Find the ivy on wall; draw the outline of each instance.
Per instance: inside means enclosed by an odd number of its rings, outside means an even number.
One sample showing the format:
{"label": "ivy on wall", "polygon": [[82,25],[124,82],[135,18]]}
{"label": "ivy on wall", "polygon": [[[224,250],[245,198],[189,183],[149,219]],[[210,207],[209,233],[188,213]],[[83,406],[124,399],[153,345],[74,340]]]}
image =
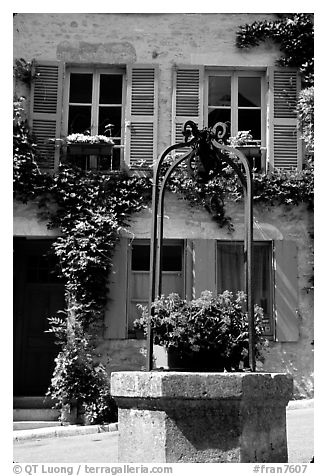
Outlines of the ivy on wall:
{"label": "ivy on wall", "polygon": [[279,14],[277,19],[273,21],[257,21],[251,24],[247,24],[239,27],[236,36],[236,45],[240,48],[248,48],[257,46],[265,40],[270,39],[277,43],[282,54],[278,62],[281,66],[298,67],[302,75],[305,86],[309,87],[313,85],[314,68],[314,49],[313,14],[305,13],[295,13],[291,14]]}
{"label": "ivy on wall", "polygon": [[40,171],[37,165],[37,148],[30,133],[24,114],[24,99],[14,101],[14,198],[26,202],[32,200],[38,204],[42,218],[47,221],[49,227],[59,229],[60,234],[52,246],[58,262],[58,275],[63,278],[65,286],[66,308],[50,319],[50,332],[54,333],[61,349],[57,358],[49,394],[58,401],[57,405],[61,408],[68,404],[74,404],[79,408],[83,407],[91,423],[115,418],[114,405],[110,397],[108,377],[103,366],[98,363],[94,352],[96,345],[96,338],[103,323],[104,310],[107,300],[108,284],[114,250],[122,227],[126,226],[131,214],[141,210],[149,200],[151,195],[151,178],[130,176],[123,172],[110,175],[103,175],[62,164],[54,176]]}

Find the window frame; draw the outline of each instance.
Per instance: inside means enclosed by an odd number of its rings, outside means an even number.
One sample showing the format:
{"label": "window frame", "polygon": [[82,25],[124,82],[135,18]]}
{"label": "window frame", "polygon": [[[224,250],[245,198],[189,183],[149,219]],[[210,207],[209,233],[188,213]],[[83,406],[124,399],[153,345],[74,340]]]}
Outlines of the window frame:
{"label": "window frame", "polygon": [[[129,328],[130,317],[131,307],[133,301],[144,301],[144,305],[148,305],[148,295],[145,300],[137,299],[132,297],[132,283],[133,275],[137,274],[142,275],[150,275],[150,270],[132,270],[132,260],[133,244],[140,245],[147,245],[150,247],[151,244],[150,239],[140,238],[136,238],[132,240],[131,239],[128,248],[129,252],[128,255],[127,290],[126,323],[127,321],[127,339],[135,338]],[[163,246],[180,246],[181,252],[181,271],[162,271],[162,276],[175,275],[180,275],[183,292],[181,297],[184,298],[186,294],[185,271],[186,267],[185,250],[185,239],[172,239],[168,238],[163,240]]]}
{"label": "window frame", "polygon": [[230,132],[231,136],[235,136],[238,131],[238,109],[260,109],[257,107],[238,107],[238,77],[257,77],[261,78],[261,128],[261,147],[266,147],[267,141],[267,122],[266,99],[267,91],[266,70],[261,68],[226,68],[207,68],[205,71],[203,108],[204,126],[208,128],[209,90],[209,76],[227,76],[231,77],[231,106],[220,106],[216,108],[231,109],[231,127]]}
{"label": "window frame", "polygon": [[[96,65],[66,65],[64,88],[64,102],[62,122],[62,128],[64,137],[67,137],[68,133],[68,122],[70,102],[69,103],[70,91],[70,76],[72,73],[81,74],[93,74],[92,88],[91,121],[90,131],[91,135],[97,134],[99,118],[100,96],[100,74],[113,75],[122,74],[122,102],[113,105],[121,107],[121,135],[116,139],[120,139],[120,145],[115,145],[114,148],[120,148],[120,170],[125,158],[124,150],[126,141],[125,134],[125,121],[127,97],[127,86],[126,67],[109,66],[107,67]],[[96,167],[96,156],[90,156],[91,169]]]}

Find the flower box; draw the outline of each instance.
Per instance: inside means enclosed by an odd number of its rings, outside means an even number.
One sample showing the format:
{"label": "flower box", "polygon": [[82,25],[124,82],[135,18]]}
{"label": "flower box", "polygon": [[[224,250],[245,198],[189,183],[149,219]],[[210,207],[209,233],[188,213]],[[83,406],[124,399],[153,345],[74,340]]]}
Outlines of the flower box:
{"label": "flower box", "polygon": [[261,153],[260,146],[259,146],[256,144],[248,144],[244,145],[241,145],[236,147],[236,149],[240,151],[244,154],[246,158],[250,159],[257,158],[261,157]]}
{"label": "flower box", "polygon": [[68,155],[87,155],[104,156],[111,155],[113,148],[113,144],[107,143],[72,143],[68,145]]}

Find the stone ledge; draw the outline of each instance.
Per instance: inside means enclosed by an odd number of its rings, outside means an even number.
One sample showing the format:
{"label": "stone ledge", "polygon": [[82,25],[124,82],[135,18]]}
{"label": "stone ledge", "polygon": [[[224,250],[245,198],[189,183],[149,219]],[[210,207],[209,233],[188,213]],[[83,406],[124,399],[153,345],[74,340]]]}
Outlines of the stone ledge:
{"label": "stone ledge", "polygon": [[255,373],[237,372],[233,373],[169,372],[154,371],[150,372],[112,372],[111,377],[111,393],[115,398],[168,399],[172,398],[177,399],[195,400],[228,399],[255,399],[260,398],[263,402],[271,398],[284,400],[288,402],[292,395],[293,385],[292,377],[284,374],[276,373]]}

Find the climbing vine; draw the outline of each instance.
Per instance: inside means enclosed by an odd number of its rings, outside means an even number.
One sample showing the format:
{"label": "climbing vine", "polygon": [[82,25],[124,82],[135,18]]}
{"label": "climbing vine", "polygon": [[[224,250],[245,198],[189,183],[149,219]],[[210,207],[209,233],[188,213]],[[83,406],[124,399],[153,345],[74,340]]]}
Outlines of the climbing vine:
{"label": "climbing vine", "polygon": [[278,61],[281,66],[298,67],[302,75],[305,86],[312,86],[314,73],[314,46],[313,15],[306,13],[296,13],[292,14],[279,14],[277,20],[271,21],[257,21],[251,24],[240,26],[236,36],[236,45],[240,48],[248,48],[257,46],[263,41],[270,39],[277,43],[282,54]]}
{"label": "climbing vine", "polygon": [[110,175],[103,175],[62,164],[54,176],[40,171],[37,165],[37,148],[24,117],[24,99],[14,101],[14,197],[24,202],[32,200],[38,203],[41,217],[47,221],[50,228],[60,229],[60,234],[53,244],[53,252],[57,258],[57,273],[63,279],[65,286],[66,308],[50,319],[49,331],[55,334],[56,340],[61,349],[58,355],[49,394],[58,401],[57,405],[61,408],[68,403],[74,403],[79,409],[82,405],[90,421],[96,422],[114,418],[114,405],[110,397],[108,377],[103,366],[98,362],[95,354],[96,342],[95,337],[103,323],[104,309],[107,300],[108,284],[114,250],[122,227],[126,226],[130,215],[142,209],[150,199],[151,183],[150,178],[130,176],[123,172]]}

